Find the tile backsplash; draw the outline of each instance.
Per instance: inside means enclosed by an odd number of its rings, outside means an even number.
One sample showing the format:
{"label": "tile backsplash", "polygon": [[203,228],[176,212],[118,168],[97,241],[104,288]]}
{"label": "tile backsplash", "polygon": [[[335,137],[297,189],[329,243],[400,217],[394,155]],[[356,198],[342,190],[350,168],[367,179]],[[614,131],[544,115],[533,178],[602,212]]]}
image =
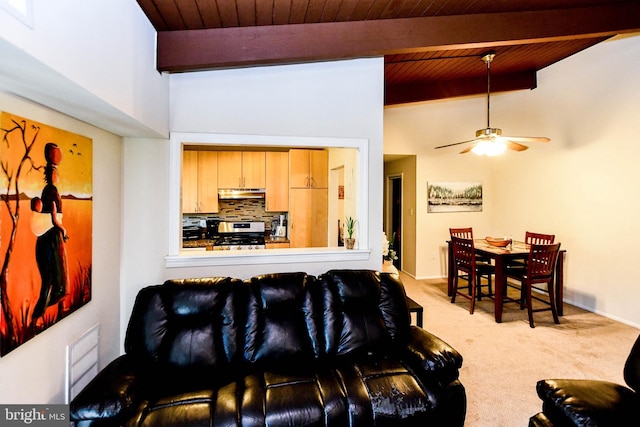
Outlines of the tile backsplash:
{"label": "tile backsplash", "polygon": [[265,212],[265,199],[238,199],[234,200],[219,200],[219,212],[208,214],[183,214],[183,221],[189,222],[204,219],[210,219],[224,221],[264,221],[267,231],[271,226],[271,222],[278,219],[281,214],[287,215],[287,212]]}

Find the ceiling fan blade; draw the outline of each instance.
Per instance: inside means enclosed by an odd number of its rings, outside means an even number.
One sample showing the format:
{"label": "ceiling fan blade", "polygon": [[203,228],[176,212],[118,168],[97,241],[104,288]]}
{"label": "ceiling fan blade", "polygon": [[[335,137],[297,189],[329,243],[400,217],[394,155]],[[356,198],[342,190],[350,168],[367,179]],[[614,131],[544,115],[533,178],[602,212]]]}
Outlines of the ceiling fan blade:
{"label": "ceiling fan blade", "polygon": [[469,146],[462,150],[459,154],[464,154],[470,152],[477,144],[477,142]]}
{"label": "ceiling fan blade", "polygon": [[550,138],[544,137],[527,137],[507,136],[503,136],[503,138],[515,142],[550,142]]}
{"label": "ceiling fan blade", "polygon": [[513,141],[509,138],[504,141],[507,147],[508,148],[515,151],[523,151],[528,149],[529,147],[526,146]]}
{"label": "ceiling fan blade", "polygon": [[439,146],[433,148],[436,149],[437,149],[449,147],[458,145],[465,144],[478,141],[476,140],[478,139],[474,139],[470,140],[455,143]]}

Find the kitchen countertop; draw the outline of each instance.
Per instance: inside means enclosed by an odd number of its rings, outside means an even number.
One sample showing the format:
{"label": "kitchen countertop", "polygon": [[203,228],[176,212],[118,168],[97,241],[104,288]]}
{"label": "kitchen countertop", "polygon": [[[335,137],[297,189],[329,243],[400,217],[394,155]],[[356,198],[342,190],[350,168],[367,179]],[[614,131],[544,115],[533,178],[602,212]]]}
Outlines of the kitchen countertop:
{"label": "kitchen countertop", "polygon": [[183,240],[182,248],[198,248],[202,247],[203,248],[207,246],[208,245],[213,245],[215,241],[216,240],[208,239],[197,239],[193,240]]}
{"label": "kitchen countertop", "polygon": [[[183,240],[182,248],[204,248],[208,245],[213,245],[216,240],[208,239],[196,239],[192,240]],[[265,235],[265,244],[272,243],[290,243],[290,240],[286,237],[281,237],[273,236],[269,235]]]}

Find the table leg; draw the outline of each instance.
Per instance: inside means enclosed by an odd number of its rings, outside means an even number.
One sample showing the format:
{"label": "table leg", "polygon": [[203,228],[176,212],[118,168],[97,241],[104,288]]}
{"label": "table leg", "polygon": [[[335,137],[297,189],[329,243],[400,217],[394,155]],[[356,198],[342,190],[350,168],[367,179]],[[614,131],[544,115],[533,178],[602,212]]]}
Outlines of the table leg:
{"label": "table leg", "polygon": [[412,313],[416,313],[416,322],[417,326],[422,328],[423,326],[423,307],[415,301],[412,299],[408,297],[406,297],[407,302],[410,314]]}
{"label": "table leg", "polygon": [[555,276],[556,274],[556,285],[555,294],[556,309],[558,316],[563,316],[563,283],[564,261],[564,251],[560,251],[557,262],[556,267]]}
{"label": "table leg", "polygon": [[498,256],[494,258],[495,260],[495,278],[494,301],[495,320],[498,324],[502,322],[503,303],[504,290],[506,289],[506,277],[504,269],[505,264],[502,256]]}
{"label": "table leg", "polygon": [[447,260],[448,272],[448,277],[447,288],[448,296],[452,296],[453,292],[453,280],[455,272],[454,273],[453,253],[453,249],[452,242],[448,240],[448,256]]}

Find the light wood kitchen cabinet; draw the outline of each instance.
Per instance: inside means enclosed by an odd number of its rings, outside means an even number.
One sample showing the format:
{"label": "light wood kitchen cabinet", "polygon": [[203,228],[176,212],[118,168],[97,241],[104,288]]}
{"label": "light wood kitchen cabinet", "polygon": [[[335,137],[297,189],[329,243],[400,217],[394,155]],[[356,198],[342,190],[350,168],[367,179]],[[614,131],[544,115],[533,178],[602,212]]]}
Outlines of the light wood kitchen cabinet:
{"label": "light wood kitchen cabinet", "polygon": [[218,159],[217,152],[211,151],[183,151],[183,157],[182,180],[182,213],[203,213],[218,212],[218,190],[217,177]]}
{"label": "light wood kitchen cabinet", "polygon": [[290,247],[294,248],[307,247],[326,247],[328,244],[328,189],[318,189],[290,188],[289,232]]}
{"label": "light wood kitchen cabinet", "polygon": [[295,149],[289,150],[290,168],[290,188],[328,188],[328,150]]}
{"label": "light wood kitchen cabinet", "polygon": [[290,243],[288,242],[279,242],[277,243],[266,243],[265,245],[266,249],[277,249],[288,248],[290,247]]}
{"label": "light wood kitchen cabinet", "polygon": [[265,152],[220,151],[218,154],[218,188],[265,188],[265,156]]}
{"label": "light wood kitchen cabinet", "polygon": [[265,210],[273,212],[285,212],[289,210],[289,156],[288,152],[266,152],[266,179]]}

